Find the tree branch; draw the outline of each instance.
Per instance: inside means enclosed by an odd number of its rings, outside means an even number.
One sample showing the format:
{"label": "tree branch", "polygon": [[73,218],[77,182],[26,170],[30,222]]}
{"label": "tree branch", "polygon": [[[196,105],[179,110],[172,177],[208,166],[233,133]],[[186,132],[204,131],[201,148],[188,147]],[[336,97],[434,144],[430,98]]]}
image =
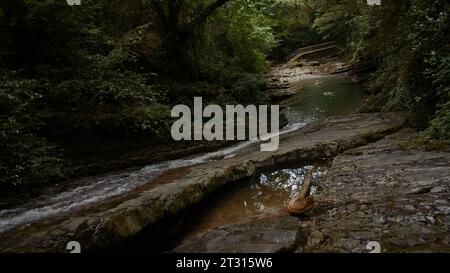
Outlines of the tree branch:
{"label": "tree branch", "polygon": [[233,0],[216,0],[206,7],[194,21],[191,25],[190,29],[196,29],[202,25],[213,12],[224,5]]}

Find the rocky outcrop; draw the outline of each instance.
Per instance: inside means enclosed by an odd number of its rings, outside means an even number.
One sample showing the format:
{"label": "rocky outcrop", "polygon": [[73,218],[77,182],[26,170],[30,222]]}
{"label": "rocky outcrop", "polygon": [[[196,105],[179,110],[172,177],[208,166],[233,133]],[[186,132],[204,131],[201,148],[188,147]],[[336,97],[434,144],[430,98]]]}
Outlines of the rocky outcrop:
{"label": "rocky outcrop", "polygon": [[266,91],[271,99],[274,101],[280,101],[289,98],[302,91],[301,82],[306,79],[318,78],[324,75],[340,74],[346,72],[344,68],[346,64],[335,58],[326,58],[319,61],[307,61],[295,62],[289,65],[285,64],[273,67],[266,77]]}
{"label": "rocky outcrop", "polygon": [[[233,158],[205,163],[196,166],[170,171],[132,192],[109,199],[103,202],[15,228],[0,235],[0,252],[66,252],[65,247],[68,241],[80,241],[84,251],[101,249],[123,241],[170,215],[175,214],[198,203],[211,193],[228,183],[251,177],[259,168],[272,167],[278,164],[291,163],[302,161],[311,161],[334,157],[346,150],[364,145],[382,138],[387,135],[400,129],[403,125],[404,120],[400,114],[394,113],[361,114],[335,118],[325,121],[313,123],[297,131],[285,135],[281,138],[280,147],[275,153],[259,152],[259,145],[253,145],[241,150]],[[280,249],[276,246],[270,246],[272,250]],[[289,224],[292,220],[286,220]]]}
{"label": "rocky outcrop", "polygon": [[[249,252],[275,252],[289,250],[294,246],[295,252],[353,252],[357,253],[368,252],[368,244],[373,241],[380,245],[382,252],[450,252],[450,152],[428,151],[410,145],[408,140],[415,137],[414,130],[404,129],[373,143],[349,150],[336,157],[326,176],[319,183],[319,194],[315,196],[316,206],[314,210],[308,213],[307,217],[295,218],[282,211],[276,217],[272,216],[262,219],[252,219],[243,223],[229,225],[204,232],[186,240],[178,247],[173,250],[176,252],[233,252],[242,249]],[[273,234],[271,229],[278,235],[268,239],[268,234]],[[227,243],[220,245],[218,239]]]}
{"label": "rocky outcrop", "polygon": [[318,76],[313,74],[310,67],[296,66],[279,65],[271,69],[267,76],[266,84],[266,88],[269,96],[273,101],[277,101],[285,99],[297,94],[300,90],[297,85],[298,85],[299,81]]}
{"label": "rocky outcrop", "polygon": [[347,151],[336,158],[325,180],[320,183],[323,192],[316,198],[319,205],[309,220],[302,223],[304,231],[313,235],[321,234],[321,240],[315,240],[311,237],[297,250],[309,252],[365,252],[369,241],[379,242],[383,252],[450,252],[450,152],[426,151],[407,144],[409,139],[416,136],[413,131],[405,129],[372,144]]}

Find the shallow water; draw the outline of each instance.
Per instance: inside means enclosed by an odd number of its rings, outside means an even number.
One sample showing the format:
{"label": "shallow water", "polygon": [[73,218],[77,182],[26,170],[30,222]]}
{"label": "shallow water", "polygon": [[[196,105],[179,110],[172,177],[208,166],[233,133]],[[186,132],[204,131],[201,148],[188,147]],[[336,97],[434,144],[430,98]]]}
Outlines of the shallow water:
{"label": "shallow water", "polygon": [[[195,210],[195,215],[191,215],[183,238],[188,238],[203,231],[228,224],[242,222],[252,216],[262,216],[266,214],[277,214],[282,210],[287,211],[287,205],[299,192],[306,174],[311,170],[312,166],[304,166],[295,168],[287,168],[263,173],[251,180],[237,182],[227,187],[202,204],[200,208]],[[360,107],[365,95],[364,88],[347,77],[342,75],[324,76],[303,80],[298,84],[299,92],[285,103],[285,114],[290,124],[307,123],[332,116],[350,114],[354,112]],[[314,181],[326,174],[326,165],[319,168],[314,174]],[[313,183],[312,194],[316,193],[318,189]]]}
{"label": "shallow water", "polygon": [[[49,190],[50,194],[45,195],[25,201],[20,205],[11,208],[0,210],[0,233],[19,225],[62,213],[70,212],[87,205],[92,204],[108,199],[108,198],[129,192],[143,185],[155,180],[163,173],[174,169],[192,166],[210,161],[233,157],[237,155],[239,151],[251,145],[258,143],[260,141],[246,141],[218,151],[175,160],[153,164],[137,170],[131,170],[102,175],[95,177],[90,177],[80,180],[71,182],[71,188],[66,189],[62,192],[55,190]],[[280,135],[294,131],[306,125],[306,123],[297,123],[289,125],[279,132]]]}
{"label": "shallow water", "polygon": [[363,101],[365,94],[364,89],[360,84],[353,82],[350,78],[343,75],[333,75],[331,76],[324,76],[311,79],[306,79],[297,85],[299,92],[293,97],[289,99],[285,105],[286,107],[285,111],[287,119],[291,123],[300,122],[311,122],[323,118],[327,118],[332,116],[350,114],[357,110]]}
{"label": "shallow water", "polygon": [[[186,237],[192,236],[202,231],[224,225],[243,221],[247,219],[251,216],[261,216],[267,214],[277,213],[281,210],[286,210],[289,201],[298,195],[305,177],[313,166],[306,166],[298,168],[287,168],[263,173],[251,180],[240,181],[222,190],[210,198],[202,204],[200,209],[195,209],[195,215],[189,220]],[[326,166],[321,166],[313,173],[314,181],[315,181],[326,174]],[[314,194],[318,192],[318,187],[313,183],[310,193]]]}
{"label": "shallow water", "polygon": [[[191,166],[220,159],[234,157],[244,148],[257,143],[257,141],[248,141],[214,152],[150,165],[137,170],[128,170],[70,182],[70,187],[63,190],[49,189],[47,194],[37,198],[24,200],[22,204],[6,209],[0,210],[0,233],[19,225],[62,213],[70,212],[87,205],[99,202],[108,198],[132,191],[138,187],[157,179],[163,173],[174,169]],[[289,125],[280,132],[281,135],[299,129],[311,121],[319,118],[323,115],[345,114],[355,110],[362,100],[364,94],[361,88],[349,79],[342,76],[320,77],[320,84],[314,79],[305,80],[302,84],[302,91],[288,102],[288,115]],[[224,213],[210,216],[204,220],[212,225],[219,224],[222,218],[225,222],[237,219],[246,213],[265,212],[269,208],[279,206],[282,202],[287,200],[290,193],[294,192],[301,170],[292,169],[281,171],[278,175],[288,177],[292,176],[291,180],[278,178],[276,174],[267,174],[266,182],[241,184],[239,188],[231,189],[239,194],[219,197],[217,202],[221,200],[227,208]],[[331,90],[337,95],[328,97],[322,93]],[[224,199],[232,198],[228,201]]]}

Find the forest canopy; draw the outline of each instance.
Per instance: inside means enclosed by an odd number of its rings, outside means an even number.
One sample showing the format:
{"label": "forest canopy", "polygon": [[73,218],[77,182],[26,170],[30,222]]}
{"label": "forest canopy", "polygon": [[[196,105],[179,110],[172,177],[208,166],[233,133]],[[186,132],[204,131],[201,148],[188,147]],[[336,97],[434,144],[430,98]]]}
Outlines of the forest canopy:
{"label": "forest canopy", "polygon": [[1,0],[0,8],[0,187],[9,187],[57,181],[70,176],[70,159],[65,155],[70,146],[67,140],[111,136],[125,140],[135,136],[143,136],[157,143],[167,142],[171,121],[169,109],[177,103],[189,104],[194,96],[201,96],[207,101],[222,104],[229,103],[256,104],[268,101],[264,89],[264,74],[272,63],[280,62],[296,48],[319,42],[336,40],[346,47],[348,60],[362,59],[373,64],[370,89],[375,98],[372,103],[384,111],[408,111],[411,115],[411,123],[424,132],[422,137],[450,140],[450,71],[449,24],[450,4],[446,1],[409,0],[405,1],[383,0],[381,6],[368,6],[365,0],[318,1],[300,0],[261,0],[82,0],[82,6],[68,6],[65,0]]}

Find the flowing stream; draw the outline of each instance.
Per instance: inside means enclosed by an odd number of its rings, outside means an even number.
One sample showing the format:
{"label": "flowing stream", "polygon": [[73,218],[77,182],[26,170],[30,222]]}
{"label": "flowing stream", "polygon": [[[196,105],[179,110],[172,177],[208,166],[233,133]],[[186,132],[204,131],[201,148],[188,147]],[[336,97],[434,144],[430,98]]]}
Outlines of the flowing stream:
{"label": "flowing stream", "polygon": [[[82,179],[70,183],[70,188],[63,191],[52,191],[37,198],[30,199],[12,208],[0,210],[0,233],[22,224],[32,222],[40,219],[75,210],[87,205],[102,201],[108,198],[129,192],[144,184],[149,183],[163,173],[171,170],[235,156],[244,148],[254,144],[258,141],[248,141],[215,152],[198,155],[186,158],[153,164],[137,170],[131,170]],[[280,135],[300,129],[308,123],[319,118],[340,114],[351,113],[359,106],[364,96],[364,90],[345,76],[333,76],[307,80],[302,83],[300,92],[288,101],[286,111],[289,122],[288,126],[281,130]],[[279,191],[278,186],[270,186],[279,184],[268,181],[264,192],[259,193],[270,199],[270,191]],[[258,205],[249,201],[249,205],[254,209],[261,208],[265,204]],[[287,185],[290,191],[294,191],[296,187]]]}
{"label": "flowing stream", "polygon": [[[195,214],[189,216],[186,222],[186,226],[181,238],[187,239],[209,229],[247,220],[249,217],[276,214],[285,209],[289,201],[299,193],[305,177],[314,166],[308,165],[302,165],[300,161],[298,166],[292,166],[270,171],[266,171],[251,179],[230,185],[211,197],[195,209]],[[364,89],[358,84],[343,76],[325,76],[316,78],[303,80],[298,86],[300,92],[286,101],[285,106],[285,113],[291,125],[300,122],[306,123],[332,116],[350,114],[360,106],[364,98]],[[326,163],[322,163],[317,170],[313,173],[314,181],[325,176],[328,167]],[[320,191],[320,186],[313,184],[311,190],[313,194]]]}

